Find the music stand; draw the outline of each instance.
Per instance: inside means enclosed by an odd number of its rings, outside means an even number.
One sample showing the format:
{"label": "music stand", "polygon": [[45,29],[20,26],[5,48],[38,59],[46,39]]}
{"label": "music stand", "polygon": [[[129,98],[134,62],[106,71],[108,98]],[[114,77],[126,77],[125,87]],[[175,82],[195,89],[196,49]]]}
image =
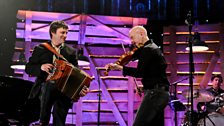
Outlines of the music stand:
{"label": "music stand", "polygon": [[190,77],[185,77],[187,78],[182,79],[171,84],[172,87],[174,84],[174,89],[173,93],[174,91],[172,99],[169,103],[170,108],[173,110],[174,110],[174,118],[175,126],[177,126],[177,111],[183,111],[187,108],[183,105],[184,104],[180,102],[177,98],[177,93],[176,95],[177,89],[177,84],[183,81],[188,79]]}

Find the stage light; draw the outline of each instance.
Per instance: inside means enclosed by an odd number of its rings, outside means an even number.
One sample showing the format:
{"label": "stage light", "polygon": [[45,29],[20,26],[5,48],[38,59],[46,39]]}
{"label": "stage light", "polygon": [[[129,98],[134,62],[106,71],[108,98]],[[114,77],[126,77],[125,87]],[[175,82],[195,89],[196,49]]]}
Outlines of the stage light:
{"label": "stage light", "polygon": [[[209,49],[205,42],[203,41],[201,41],[200,36],[201,35],[197,32],[196,31],[193,37],[192,46],[192,51],[194,52],[201,51],[205,51]],[[186,50],[189,51],[189,47],[186,47]]]}

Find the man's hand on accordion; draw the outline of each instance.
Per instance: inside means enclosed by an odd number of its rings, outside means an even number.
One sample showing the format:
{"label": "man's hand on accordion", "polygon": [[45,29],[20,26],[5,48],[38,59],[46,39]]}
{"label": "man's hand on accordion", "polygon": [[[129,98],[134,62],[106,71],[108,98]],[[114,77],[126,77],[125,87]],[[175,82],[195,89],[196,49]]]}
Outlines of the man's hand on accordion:
{"label": "man's hand on accordion", "polygon": [[73,102],[78,102],[79,98],[84,96],[90,91],[88,87],[84,85],[84,86],[80,92],[78,97],[77,95],[73,100]]}
{"label": "man's hand on accordion", "polygon": [[50,74],[54,66],[52,64],[46,63],[47,64],[42,64],[41,66],[41,70],[47,72],[49,74]]}
{"label": "man's hand on accordion", "polygon": [[84,96],[90,91],[88,87],[86,86],[84,86],[80,92],[79,94],[82,98]]}

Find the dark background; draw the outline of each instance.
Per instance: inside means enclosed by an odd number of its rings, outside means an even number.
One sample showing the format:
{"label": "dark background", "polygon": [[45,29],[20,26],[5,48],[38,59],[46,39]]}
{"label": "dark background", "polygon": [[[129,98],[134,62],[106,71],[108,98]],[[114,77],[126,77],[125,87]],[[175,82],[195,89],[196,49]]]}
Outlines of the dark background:
{"label": "dark background", "polygon": [[143,17],[148,18],[148,22],[146,26],[147,31],[153,33],[149,36],[162,46],[162,35],[163,26],[168,25],[184,25],[184,21],[188,12],[191,11],[193,19],[199,21],[199,24],[212,23],[216,23],[223,22],[224,16],[224,0],[0,0],[0,19],[1,23],[0,38],[0,75],[12,75],[12,70],[10,69],[10,65],[12,61],[12,56],[14,52],[15,40],[16,42],[15,32],[17,19],[16,18],[17,10],[21,9],[22,10],[45,11],[53,12],[76,13],[81,13],[101,15],[128,16],[139,17]]}

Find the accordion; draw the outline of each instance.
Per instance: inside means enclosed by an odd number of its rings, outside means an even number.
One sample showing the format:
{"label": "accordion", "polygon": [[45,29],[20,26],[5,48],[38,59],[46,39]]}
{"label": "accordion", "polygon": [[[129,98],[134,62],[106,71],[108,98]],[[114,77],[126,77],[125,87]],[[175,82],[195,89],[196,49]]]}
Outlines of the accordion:
{"label": "accordion", "polygon": [[57,88],[65,95],[71,99],[73,101],[77,101],[79,98],[79,94],[82,89],[84,86],[89,87],[90,85],[91,80],[92,80],[90,76],[84,71],[75,67],[71,64],[63,60],[60,60],[56,59],[54,63],[54,67],[52,73],[48,75],[47,80],[47,82],[55,83]]}

